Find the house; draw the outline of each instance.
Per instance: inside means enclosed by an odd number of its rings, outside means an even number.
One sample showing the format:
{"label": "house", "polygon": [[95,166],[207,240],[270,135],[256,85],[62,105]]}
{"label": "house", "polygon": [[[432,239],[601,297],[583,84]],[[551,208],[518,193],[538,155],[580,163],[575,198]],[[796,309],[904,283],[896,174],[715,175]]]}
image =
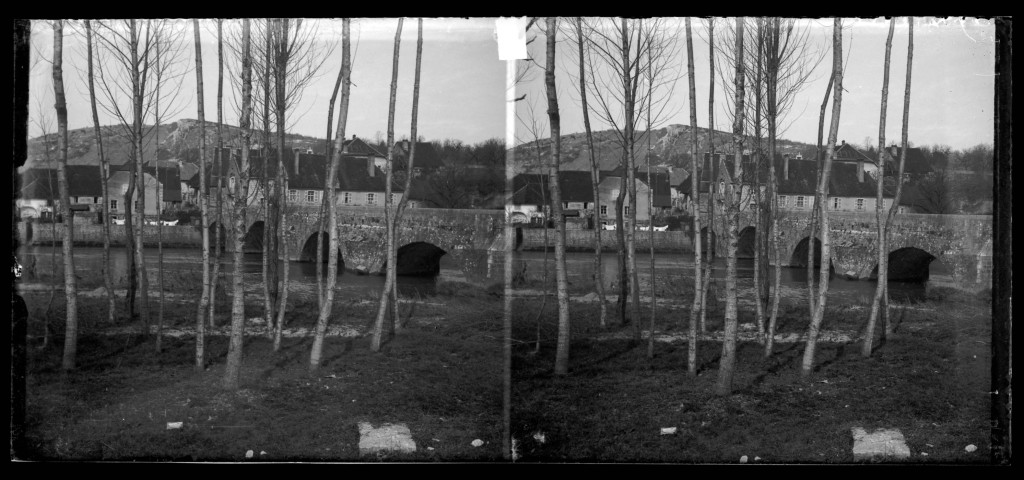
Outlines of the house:
{"label": "house", "polygon": [[[907,148],[906,157],[904,165],[904,180],[917,180],[934,173],[934,170],[928,161],[922,149],[916,148]],[[895,177],[899,171],[899,161],[902,149],[894,144],[887,149],[889,153],[886,163],[886,177]]]}
{"label": "house", "polygon": [[[171,164],[164,166],[144,166],[143,171],[145,190],[144,216],[157,216],[163,210],[176,208],[182,204],[181,184],[178,166]],[[131,177],[135,174],[129,163],[111,166],[111,170],[107,185],[110,198],[105,204],[113,218],[121,219],[126,212],[124,196],[127,192]],[[135,194],[137,199],[139,189],[137,184]],[[98,167],[93,166],[94,169],[98,172]],[[157,205],[158,197],[161,204]]]}
{"label": "house", "polygon": [[[22,187],[15,204],[21,218],[33,218],[48,217],[53,214],[55,208],[60,209],[60,196],[57,169],[39,168],[26,170],[22,176]],[[71,211],[78,213],[103,212],[103,200],[101,179],[99,167],[90,165],[67,165],[66,170],[69,198]]]}
{"label": "house", "polygon": [[[252,149],[249,154],[249,206],[262,204],[264,196],[263,189],[264,179],[268,180],[268,185],[273,185],[277,178],[279,165],[283,165],[287,180],[286,202],[290,205],[319,206],[323,201],[324,190],[330,162],[324,155],[298,149],[286,150],[281,163],[277,159],[277,151],[271,151],[269,157],[263,157],[261,151]],[[358,151],[354,154],[343,154],[338,165],[336,184],[337,206],[383,206],[386,193],[386,175],[377,165],[377,156],[371,152]],[[220,173],[207,172],[207,187],[212,192],[221,176],[225,178],[226,197],[233,188],[236,180],[235,161],[219,162],[221,169]],[[402,197],[403,185],[396,181],[392,185],[392,201],[397,202]],[[230,152],[225,149],[224,158],[237,158],[241,153],[240,148]],[[358,147],[361,140],[353,139],[352,143]]]}

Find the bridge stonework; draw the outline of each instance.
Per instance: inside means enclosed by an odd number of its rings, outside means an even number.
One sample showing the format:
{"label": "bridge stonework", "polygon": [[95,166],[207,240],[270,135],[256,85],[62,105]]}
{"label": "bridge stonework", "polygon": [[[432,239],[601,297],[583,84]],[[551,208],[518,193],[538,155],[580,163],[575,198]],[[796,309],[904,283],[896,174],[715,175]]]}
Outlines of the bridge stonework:
{"label": "bridge stonework", "polygon": [[[418,242],[429,243],[445,251],[469,279],[487,271],[488,250],[497,238],[503,235],[504,212],[500,210],[471,210],[406,208],[399,223],[395,248]],[[386,265],[386,226],[383,206],[360,206],[344,207],[338,206],[338,218],[340,233],[339,253],[347,269],[362,273],[382,273]],[[301,260],[303,250],[311,237],[315,243],[319,230],[319,207],[289,206],[287,212],[287,229],[285,233],[290,261]],[[263,219],[257,208],[249,208],[246,217],[247,231]]]}
{"label": "bridge stonework", "polygon": [[[935,262],[941,262],[951,270],[954,284],[969,291],[991,287],[992,247],[992,217],[984,215],[948,215],[898,214],[889,233],[889,253],[908,247],[920,249],[935,257]],[[852,279],[870,279],[877,265],[877,228],[875,212],[829,212],[830,259],[836,273]],[[779,218],[780,242],[780,258],[782,266],[791,266],[792,255],[802,240],[808,238],[810,233],[810,212],[785,211]],[[715,218],[714,227],[717,255],[724,255],[728,239],[723,219]],[[740,215],[739,231],[755,224],[753,215],[744,213]]]}

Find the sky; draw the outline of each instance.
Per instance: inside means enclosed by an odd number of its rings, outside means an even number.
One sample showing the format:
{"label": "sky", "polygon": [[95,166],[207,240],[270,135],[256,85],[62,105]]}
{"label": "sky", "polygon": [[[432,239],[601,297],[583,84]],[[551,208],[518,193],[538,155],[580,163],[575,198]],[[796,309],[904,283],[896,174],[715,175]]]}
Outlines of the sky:
{"label": "sky", "polygon": [[[919,17],[915,20],[909,138],[914,146],[940,144],[959,149],[993,141],[994,27],[991,20]],[[494,18],[425,19],[418,134],[430,140],[457,139],[470,143],[505,137],[506,62],[499,60]],[[877,138],[885,41],[888,23],[885,19],[845,19],[843,33],[845,72],[839,139],[859,145]],[[396,19],[354,19],[353,24],[353,86],[347,133],[370,139],[386,134]],[[832,19],[802,19],[798,25],[807,29],[810,47],[819,49],[824,58],[794,101],[780,137],[808,143],[816,142],[819,106],[825,91],[831,59]],[[292,133],[324,137],[328,104],[341,62],[341,20],[321,19],[317,21],[319,49],[336,42],[334,52],[320,52],[325,59],[317,77],[305,91],[291,118]],[[84,30],[78,23],[65,28],[65,75],[70,129],[92,126],[85,72]],[[33,22],[33,57],[30,116],[53,118],[51,73],[52,31],[47,22]],[[584,131],[571,55],[576,55],[575,41],[559,36],[556,78],[563,135]],[[906,18],[899,18],[893,38],[886,143],[900,140],[908,33]],[[416,40],[416,21],[407,18],[402,31],[395,126],[396,138],[409,135]],[[180,20],[177,27],[185,30],[182,54],[175,66],[182,74],[174,105],[161,107],[175,118],[197,118],[196,109],[193,32],[190,21]],[[679,78],[665,95],[666,113],[660,124],[690,124],[685,61],[685,38],[680,27],[674,69]],[[708,49],[704,20],[695,19],[693,29],[699,127],[707,127]],[[216,39],[214,21],[201,21],[206,119],[216,119]],[[533,102],[535,115],[544,120],[546,107],[542,70],[535,64],[531,76],[516,86],[516,96],[528,96],[517,107]],[[725,92],[720,84],[716,88],[716,129],[730,130]],[[535,26],[528,35],[539,37],[527,47],[541,66],[544,60],[544,33]],[[225,122],[237,125],[237,115],[230,101],[225,100]],[[101,109],[100,122],[114,124],[114,118]],[[29,125],[32,137],[41,134],[37,121]],[[592,114],[595,130],[609,128]],[[238,29],[238,21],[225,24],[225,30]],[[522,124],[516,124],[518,138],[524,139]],[[231,95],[231,82],[225,81],[226,96]],[[226,72],[239,72],[238,66],[228,66]],[[668,19],[667,24],[682,25],[678,19]],[[733,19],[720,19],[717,29]],[[108,59],[105,66],[116,68]]]}

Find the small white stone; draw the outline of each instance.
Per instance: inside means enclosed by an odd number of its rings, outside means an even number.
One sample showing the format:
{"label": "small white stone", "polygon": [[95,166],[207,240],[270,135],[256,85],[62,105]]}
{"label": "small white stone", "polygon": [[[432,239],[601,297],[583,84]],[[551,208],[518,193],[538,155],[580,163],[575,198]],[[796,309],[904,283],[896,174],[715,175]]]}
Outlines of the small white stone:
{"label": "small white stone", "polygon": [[762,459],[759,456],[755,456],[754,459],[754,461],[759,461]]}
{"label": "small white stone", "polygon": [[254,451],[252,450],[248,450],[245,455],[245,458],[249,459],[253,458],[254,454]]}
{"label": "small white stone", "polygon": [[479,447],[483,445],[485,443],[480,439],[475,439],[475,440],[471,442],[471,445],[475,447]]}
{"label": "small white stone", "polygon": [[181,429],[183,426],[183,422],[169,422],[165,425],[167,430],[177,429]]}
{"label": "small white stone", "polygon": [[747,463],[748,459],[749,458],[745,455],[743,456],[741,456],[739,461],[741,462],[739,463]]}
{"label": "small white stone", "polygon": [[664,427],[660,429],[661,436],[662,435],[674,435],[677,431],[677,427]]}
{"label": "small white stone", "polygon": [[546,441],[546,435],[542,432],[538,431],[531,437],[540,444],[544,444]]}
{"label": "small white stone", "polygon": [[261,450],[260,453],[261,456],[263,456],[267,455],[267,452]]}
{"label": "small white stone", "polygon": [[970,444],[965,447],[965,451],[969,453],[971,453],[977,450],[977,448],[974,444]]}

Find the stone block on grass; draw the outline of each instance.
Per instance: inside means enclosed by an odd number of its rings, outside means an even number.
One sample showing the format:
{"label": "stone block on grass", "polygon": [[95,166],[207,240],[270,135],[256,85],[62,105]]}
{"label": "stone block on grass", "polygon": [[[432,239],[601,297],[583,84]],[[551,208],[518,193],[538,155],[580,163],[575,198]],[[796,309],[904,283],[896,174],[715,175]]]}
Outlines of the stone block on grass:
{"label": "stone block on grass", "polygon": [[367,422],[360,422],[358,426],[360,434],[359,447],[360,455],[373,454],[380,452],[412,453],[416,451],[416,445],[406,424],[390,424],[386,423],[377,428]]}
{"label": "stone block on grass", "polygon": [[909,459],[910,451],[903,435],[898,429],[879,429],[869,434],[862,428],[856,427],[851,429],[854,441],[853,449],[854,459],[858,461],[865,460],[877,460],[884,461]]}

